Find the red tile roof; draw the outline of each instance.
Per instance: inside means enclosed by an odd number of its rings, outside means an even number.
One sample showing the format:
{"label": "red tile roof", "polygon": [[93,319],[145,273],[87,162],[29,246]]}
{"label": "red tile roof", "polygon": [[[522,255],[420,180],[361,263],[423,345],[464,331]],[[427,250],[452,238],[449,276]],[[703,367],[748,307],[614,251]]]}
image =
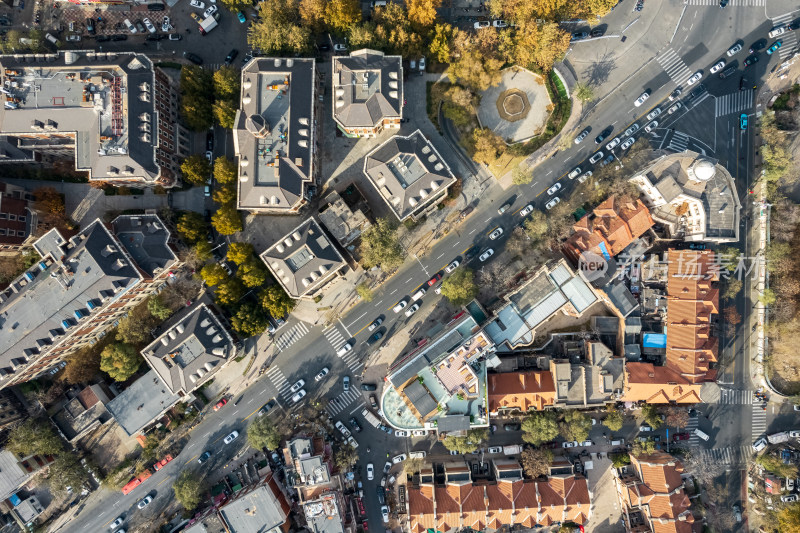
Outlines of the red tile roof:
{"label": "red tile roof", "polygon": [[626,364],[623,394],[623,401],[645,401],[649,403],[668,403],[672,402],[681,404],[700,403],[700,384],[691,382],[671,367],[663,366],[656,366],[650,363],[633,362]]}
{"label": "red tile roof", "polygon": [[417,488],[407,484],[407,495],[409,511],[409,526],[412,533],[424,533],[430,528],[435,527],[434,506],[433,487],[429,485],[423,485]]}
{"label": "red tile roof", "polygon": [[525,412],[531,409],[541,410],[546,406],[553,406],[555,399],[555,388],[551,371],[525,371],[496,374],[489,374],[488,379],[488,397],[490,413],[496,413],[503,408],[515,408]]}

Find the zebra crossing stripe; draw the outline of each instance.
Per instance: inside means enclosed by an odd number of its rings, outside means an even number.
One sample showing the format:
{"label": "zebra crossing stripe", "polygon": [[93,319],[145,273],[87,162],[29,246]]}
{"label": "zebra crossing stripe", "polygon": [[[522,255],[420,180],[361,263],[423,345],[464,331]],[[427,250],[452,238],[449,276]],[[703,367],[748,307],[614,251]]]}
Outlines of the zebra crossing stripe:
{"label": "zebra crossing stripe", "polygon": [[785,23],[789,22],[793,17],[793,12],[789,12],[771,19],[773,23],[774,26],[778,26]]}
{"label": "zebra crossing stripe", "polygon": [[346,339],[341,333],[336,326],[331,326],[322,332],[333,348],[337,350],[346,343]]}
{"label": "zebra crossing stripe", "polygon": [[287,331],[280,335],[276,341],[276,344],[280,350],[285,350],[305,335],[309,330],[305,323],[300,322]]}
{"label": "zebra crossing stripe", "polygon": [[[766,0],[731,0],[727,7],[729,8],[736,7],[764,7]],[[719,0],[684,0],[684,5],[701,6],[712,6],[718,8],[719,6]]]}
{"label": "zebra crossing stripe", "polygon": [[679,84],[683,83],[691,76],[691,72],[682,59],[673,49],[669,49],[661,56],[657,60],[664,70],[672,80]]}
{"label": "zebra crossing stripe", "polygon": [[360,394],[356,390],[352,389],[350,391],[343,393],[336,398],[337,402],[330,403],[326,409],[331,416],[335,416],[346,409]]}

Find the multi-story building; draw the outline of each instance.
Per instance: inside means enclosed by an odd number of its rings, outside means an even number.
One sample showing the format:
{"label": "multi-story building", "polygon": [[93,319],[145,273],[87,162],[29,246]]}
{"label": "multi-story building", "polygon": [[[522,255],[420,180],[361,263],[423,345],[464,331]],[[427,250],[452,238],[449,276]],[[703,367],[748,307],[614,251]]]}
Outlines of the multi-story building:
{"label": "multi-story building", "polygon": [[362,49],[353,52],[348,56],[333,56],[332,63],[333,118],[340,130],[346,135],[352,137],[374,137],[385,128],[400,129],[404,101],[402,56],[386,56],[381,52],[369,49]]}
{"label": "multi-story building", "polygon": [[17,253],[23,246],[30,244],[35,238],[38,225],[38,214],[32,207],[34,196],[21,187],[16,186],[0,181],[0,255]]}
{"label": "multi-story building", "polygon": [[54,228],[35,242],[34,248],[43,259],[0,292],[0,388],[24,382],[36,377],[82,347],[93,343],[122,318],[134,306],[159,289],[171,274],[169,269],[177,265],[178,259],[169,244],[170,234],[157,215],[123,215],[113,221],[110,228],[97,219],[68,241]]}
{"label": "multi-story building", "polygon": [[234,150],[238,160],[238,208],[257,214],[296,214],[312,195],[317,185],[320,165],[318,144],[320,108],[321,104],[317,96],[321,94],[322,78],[313,59],[301,58],[270,58],[260,57],[252,60],[242,68],[241,106],[236,115],[233,128]]}
{"label": "multi-story building", "polygon": [[176,184],[179,173],[179,159],[188,155],[189,141],[187,134],[178,123],[179,90],[176,83],[144,54],[117,51],[106,53],[83,50],[45,54],[17,54],[0,56],[0,80],[5,98],[4,109],[0,110],[0,162],[50,162],[64,158],[73,158],[75,169],[87,172],[91,181],[102,181],[117,185],[158,185],[169,187]]}

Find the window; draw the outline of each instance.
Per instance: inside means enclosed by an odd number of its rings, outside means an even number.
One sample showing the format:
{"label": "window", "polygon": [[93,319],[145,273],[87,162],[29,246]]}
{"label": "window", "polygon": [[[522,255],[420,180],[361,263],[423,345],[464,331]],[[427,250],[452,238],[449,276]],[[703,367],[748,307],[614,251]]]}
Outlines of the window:
{"label": "window", "polygon": [[18,220],[22,222],[25,222],[26,220],[26,216],[24,215],[22,215],[18,217]]}
{"label": "window", "polygon": [[16,215],[14,214],[9,214],[9,220],[14,221],[17,219]]}
{"label": "window", "polygon": [[6,235],[6,230],[2,228],[0,228],[0,235]]}
{"label": "window", "polygon": [[19,237],[23,237],[25,236],[25,232],[23,231],[17,231],[17,236]]}

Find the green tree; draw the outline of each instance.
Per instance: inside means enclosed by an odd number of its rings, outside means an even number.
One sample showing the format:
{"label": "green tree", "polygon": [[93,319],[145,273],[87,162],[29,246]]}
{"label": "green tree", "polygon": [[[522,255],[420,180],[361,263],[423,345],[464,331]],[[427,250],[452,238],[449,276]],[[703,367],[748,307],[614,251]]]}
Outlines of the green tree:
{"label": "green tree", "polygon": [[406,7],[409,19],[414,27],[421,29],[430,28],[435,22],[437,18],[437,9],[442,5],[442,0],[405,0]]}
{"label": "green tree", "polygon": [[725,268],[729,272],[734,272],[738,264],[739,258],[741,251],[733,246],[726,246],[718,249],[717,253],[721,256],[720,259]]}
{"label": "green tree", "polygon": [[118,382],[123,382],[130,378],[138,369],[144,360],[133,345],[122,343],[111,343],[101,352],[100,369],[108,374],[113,379]]}
{"label": "green tree", "polygon": [[558,436],[559,432],[557,417],[556,413],[552,411],[544,411],[532,413],[522,422],[523,440],[527,443],[537,446],[553,440]]}
{"label": "green tree", "polygon": [[616,468],[620,468],[627,465],[631,464],[630,456],[628,453],[622,452],[623,453],[609,454],[609,457],[612,461],[612,465]]}
{"label": "green tree", "polygon": [[236,114],[239,108],[239,104],[229,99],[218,99],[213,104],[213,115],[218,125],[227,129],[231,129],[234,127]]}
{"label": "green tree", "polygon": [[95,346],[88,346],[81,349],[76,353],[66,359],[66,365],[60,378],[67,383],[72,384],[76,384],[87,383],[97,376],[100,370],[100,354],[98,350],[93,349]]}
{"label": "green tree", "polygon": [[549,229],[548,220],[544,213],[541,211],[534,209],[525,221],[524,226],[525,233],[534,241],[541,241],[547,234]]}
{"label": "green tree", "polygon": [[469,442],[477,447],[483,444],[488,441],[489,437],[489,428],[476,428],[468,430],[466,438]]}
{"label": "green tree", "polygon": [[268,273],[262,261],[253,257],[248,261],[247,261],[240,266],[236,274],[246,287],[251,288],[260,286],[264,284],[268,277]]}
{"label": "green tree", "polygon": [[385,217],[378,219],[361,236],[360,252],[365,269],[378,265],[384,272],[390,271],[398,267],[403,263],[405,252],[397,236],[397,225]]}
{"label": "green tree", "polygon": [[273,317],[285,317],[294,307],[295,303],[282,288],[278,284],[267,287],[260,295],[260,301],[265,310]]}
{"label": "green tree", "polygon": [[608,413],[608,414],[602,423],[611,431],[618,431],[622,428],[624,420],[623,415],[619,411],[615,410]]}
{"label": "green tree", "polygon": [[774,291],[770,288],[766,288],[763,292],[759,298],[759,300],[763,305],[768,306],[773,305],[777,301],[777,297]]}
{"label": "green tree", "polygon": [[360,3],[356,0],[328,0],[325,11],[325,20],[329,28],[334,32],[345,35],[348,29],[357,24],[361,19],[361,8]]}
{"label": "green tree", "polygon": [[149,313],[155,318],[162,321],[167,319],[172,314],[172,310],[164,304],[159,296],[154,296],[148,299],[147,305]]}
{"label": "green tree", "polygon": [[237,169],[236,164],[234,161],[222,156],[219,156],[214,161],[213,174],[217,182],[223,184],[235,183],[237,176]]}
{"label": "green tree", "polygon": [[213,287],[229,279],[229,276],[222,266],[216,263],[211,263],[204,265],[200,272],[200,276],[207,285]]}
{"label": "green tree", "polygon": [[343,472],[349,471],[352,465],[356,463],[358,459],[358,454],[355,449],[349,444],[345,444],[335,453],[334,460],[336,467]]}
{"label": "green tree", "polygon": [[245,289],[241,281],[236,278],[229,278],[218,284],[214,292],[215,300],[222,305],[228,305],[233,304],[241,299],[245,293]]}
{"label": "green tree", "polygon": [[637,456],[647,454],[652,454],[656,449],[654,440],[652,437],[647,439],[644,441],[636,440],[633,444],[632,455]]}
{"label": "green tree", "polygon": [[207,238],[208,230],[205,222],[202,216],[198,213],[192,211],[188,211],[182,213],[178,218],[176,226],[179,236],[187,243],[192,244]]}
{"label": "green tree", "polygon": [[593,100],[595,96],[593,88],[587,84],[582,82],[575,85],[573,92],[574,96],[580,101],[585,102]]}
{"label": "green tree", "polygon": [[299,14],[304,26],[310,28],[313,33],[323,33],[326,27],[325,16],[326,12],[327,0],[300,0],[299,7]]}
{"label": "green tree", "polygon": [[520,459],[524,473],[531,478],[536,478],[542,476],[546,476],[549,472],[549,468],[553,460],[553,453],[550,449],[532,448],[527,448],[523,450]]}
{"label": "green tree", "polygon": [[512,171],[512,183],[516,185],[522,185],[531,183],[533,179],[533,173],[529,171],[521,169],[521,166],[516,166]]}
{"label": "green tree", "polygon": [[800,501],[788,504],[781,509],[778,514],[778,523],[780,527],[780,531],[800,531]]}
{"label": "green tree", "polygon": [[254,449],[259,450],[266,448],[273,451],[279,447],[282,438],[280,433],[269,417],[265,416],[259,416],[248,426],[247,433],[247,438],[248,442]]}
{"label": "green tree", "polygon": [[222,66],[213,72],[213,80],[214,92],[217,99],[234,99],[238,101],[240,97],[241,85],[241,73],[240,69],[230,66]]}
{"label": "green tree", "polygon": [[190,156],[183,161],[181,165],[181,172],[184,179],[190,183],[197,185],[204,185],[210,177],[211,173],[211,167],[208,161],[203,155],[196,154]]}
{"label": "green tree", "polygon": [[234,206],[228,205],[224,205],[217,209],[217,210],[212,216],[212,224],[220,235],[232,235],[238,232],[242,231],[243,227],[240,213]]}
{"label": "green tree", "polygon": [[26,457],[30,455],[56,455],[61,453],[63,449],[63,442],[54,429],[49,419],[41,418],[29,418],[9,432],[6,448],[20,457]]}
{"label": "green tree", "polygon": [[724,299],[729,300],[735,299],[737,295],[741,292],[743,285],[743,281],[735,278],[729,278],[725,283],[725,288],[722,295]]}
{"label": "green tree", "polygon": [[227,259],[237,265],[241,265],[253,259],[254,255],[254,249],[252,244],[244,242],[233,242],[228,246]]}
{"label": "green tree", "polygon": [[80,464],[78,456],[71,453],[60,453],[50,465],[47,474],[47,482],[51,490],[56,493],[63,495],[68,493],[68,487],[76,492],[80,491],[80,487],[89,480],[89,475],[85,468]]}
{"label": "green tree", "polygon": [[429,53],[437,62],[445,64],[450,62],[451,56],[451,49],[452,27],[446,23],[435,25],[429,48]]}
{"label": "green tree", "polygon": [[369,284],[366,282],[361,282],[356,288],[357,294],[365,301],[369,302],[373,300],[374,296],[373,291],[369,288]]}
{"label": "green tree", "polygon": [[560,431],[566,440],[571,441],[576,441],[581,442],[587,439],[592,426],[591,417],[577,410],[568,410],[564,415],[564,419],[560,426]]}
{"label": "green tree", "polygon": [[779,458],[772,454],[765,453],[755,458],[755,462],[769,472],[782,477],[788,477],[793,478],[797,477],[798,471],[798,467],[793,464],[784,464]]}
{"label": "green tree", "polygon": [[183,470],[174,482],[172,487],[175,495],[175,499],[187,510],[193,510],[201,503],[204,490],[204,485],[200,477],[190,470]]}
{"label": "green tree", "polygon": [[212,249],[211,244],[206,241],[208,240],[201,240],[196,243],[192,248],[194,253],[199,261],[207,261],[211,259],[212,255]]}
{"label": "green tree", "polygon": [[212,199],[218,204],[222,206],[228,206],[235,207],[237,196],[237,191],[235,185],[231,182],[226,184],[218,184],[212,195]]}
{"label": "green tree", "polygon": [[461,455],[474,452],[477,448],[477,446],[469,441],[466,437],[448,436],[441,441],[445,448],[451,451],[455,451]]}
{"label": "green tree", "polygon": [[121,319],[118,325],[116,339],[125,343],[135,345],[140,345],[152,340],[151,331],[158,323],[149,312],[146,304],[141,304],[129,311],[128,315]]}
{"label": "green tree", "polygon": [[646,423],[655,430],[659,428],[663,423],[660,412],[657,407],[651,404],[645,404],[642,408],[642,414]]}
{"label": "green tree", "polygon": [[477,128],[472,131],[471,137],[467,138],[468,143],[471,149],[473,159],[477,162],[489,165],[495,162],[500,155],[504,153],[506,146],[502,139],[498,135],[488,128]]}
{"label": "green tree", "polygon": [[248,337],[254,336],[262,333],[267,328],[268,322],[267,316],[259,305],[251,302],[248,302],[241,305],[237,311],[231,318],[232,326],[241,336]]}
{"label": "green tree", "polygon": [[213,88],[211,72],[197,66],[184,66],[181,70],[181,115],[185,124],[193,131],[202,131],[208,129],[212,124],[212,114]]}
{"label": "green tree", "polygon": [[453,305],[458,306],[464,305],[476,297],[480,289],[475,282],[474,277],[474,272],[470,269],[466,267],[458,269],[443,281],[441,287],[441,294],[447,298]]}
{"label": "green tree", "polygon": [[160,447],[161,441],[156,432],[154,432],[147,435],[143,447],[142,457],[148,462],[155,460],[157,456],[157,452],[159,447]]}
{"label": "green tree", "polygon": [[412,475],[420,471],[425,464],[422,458],[407,458],[403,463],[403,472],[407,475]]}
{"label": "green tree", "polygon": [[294,0],[265,0],[259,3],[259,19],[251,23],[248,33],[248,44],[253,48],[260,49],[264,54],[285,53],[302,53],[310,49],[311,29],[301,25],[299,3]]}

